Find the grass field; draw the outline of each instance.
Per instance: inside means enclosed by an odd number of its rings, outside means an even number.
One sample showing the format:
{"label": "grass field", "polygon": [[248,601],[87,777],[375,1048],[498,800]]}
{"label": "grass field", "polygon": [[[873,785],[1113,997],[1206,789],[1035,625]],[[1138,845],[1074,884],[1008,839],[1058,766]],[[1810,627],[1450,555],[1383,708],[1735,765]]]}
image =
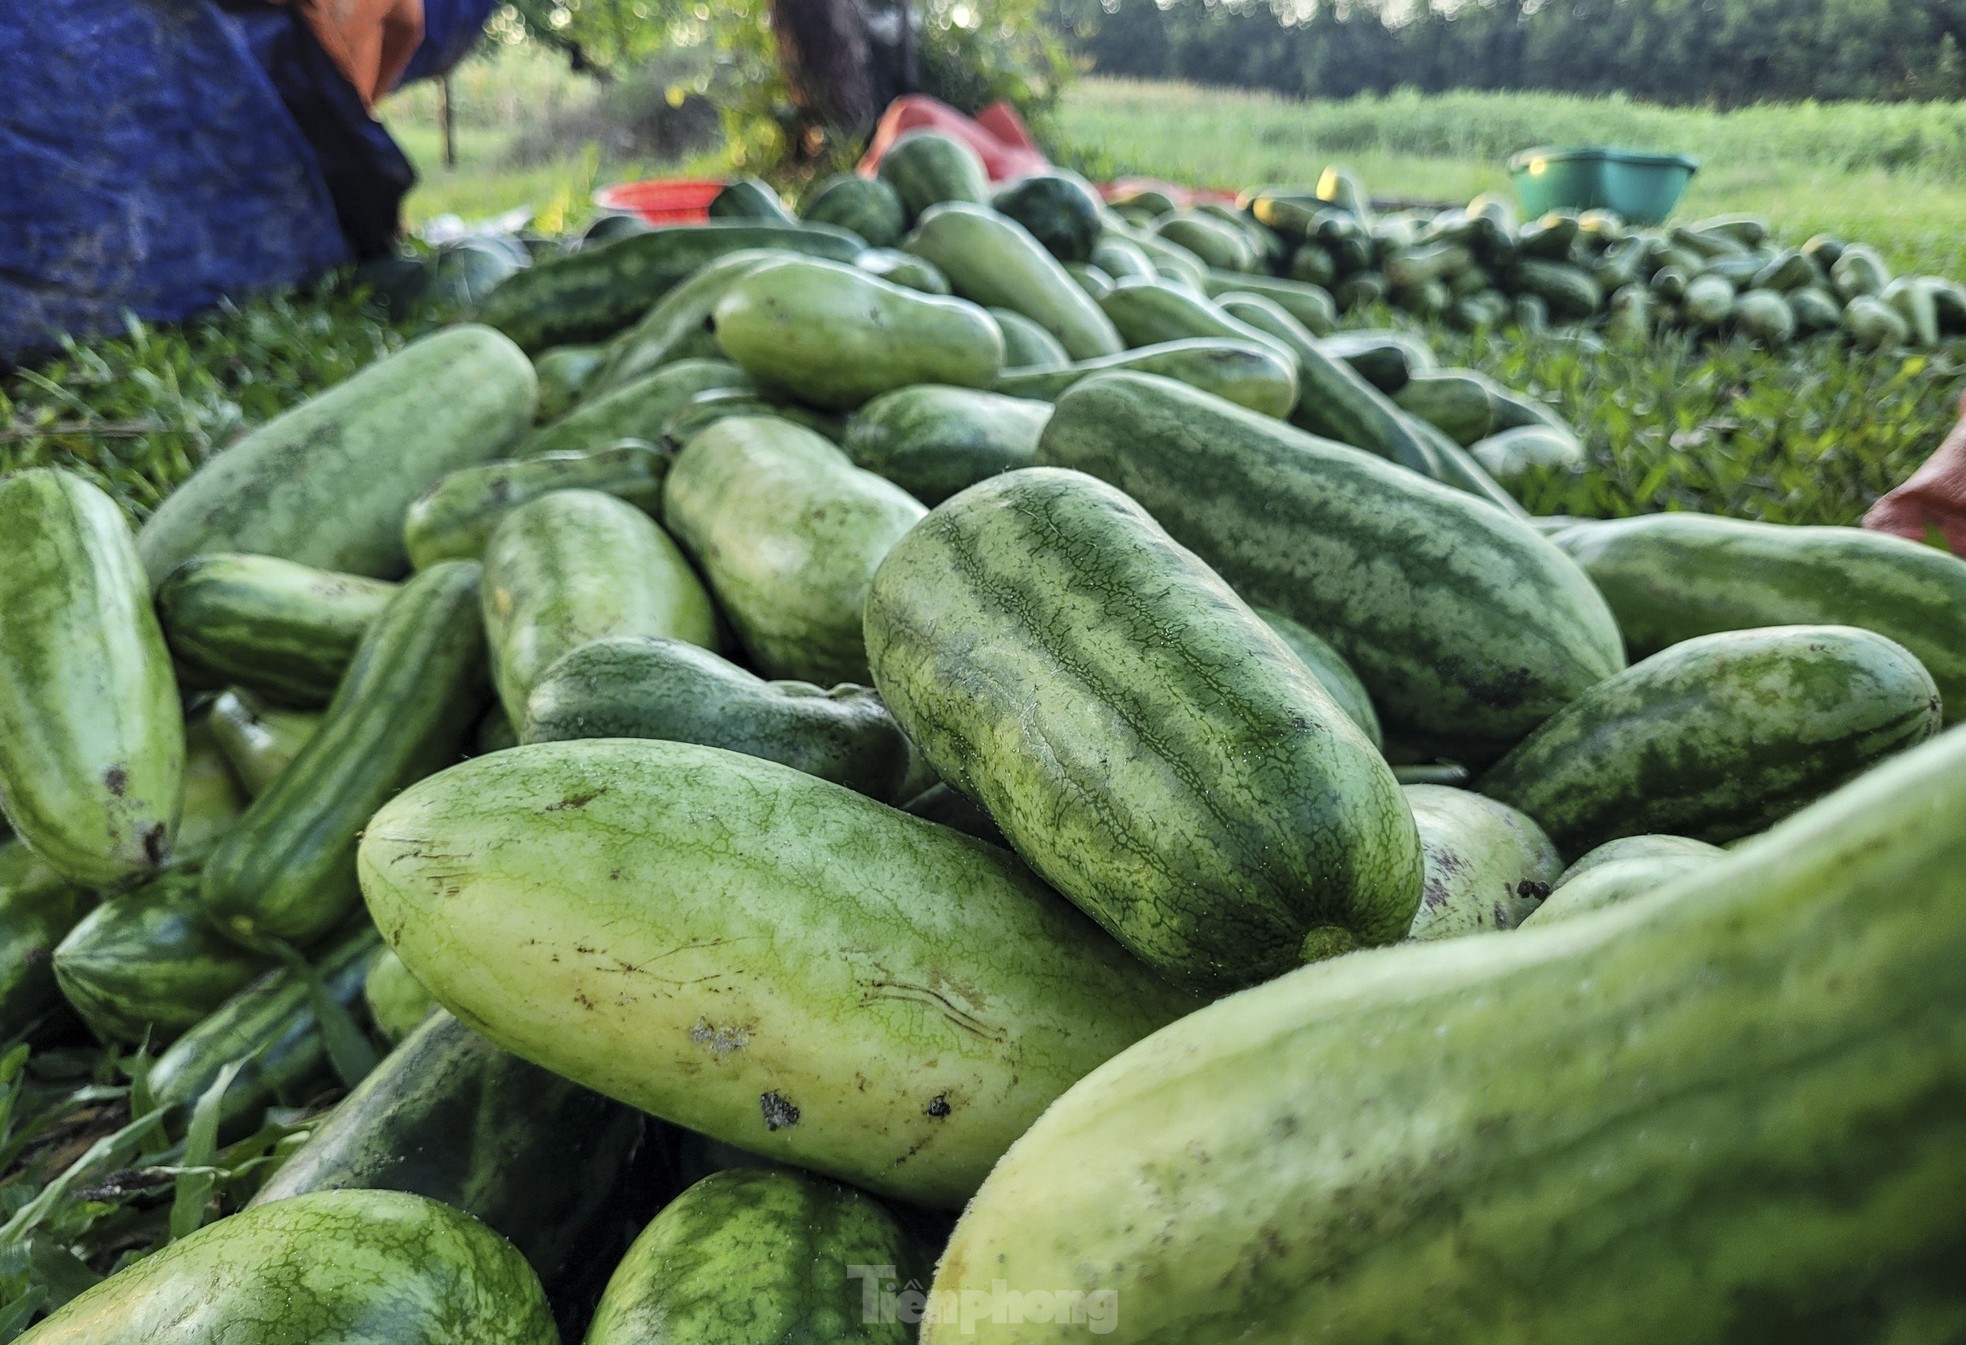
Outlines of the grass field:
{"label": "grass field", "polygon": [[1055,139],[1094,173],[1146,173],[1184,182],[1231,187],[1312,179],[1325,163],[1339,160],[1359,170],[1374,193],[1388,198],[1448,202],[1510,187],[1505,161],[1513,151],[1547,143],[1604,144],[1688,152],[1702,163],[1682,203],[1686,217],[1740,211],[1765,215],[1798,239],[1822,230],[1872,240],[1900,267],[1966,274],[1966,104],[1920,105],[1803,104],[1756,107],[1727,114],[1546,94],[1403,94],[1326,104],[1287,101],[1270,95],[1128,81],[1085,80],[1072,89],[1056,118]]}
{"label": "grass field", "polygon": [[[437,86],[427,81],[413,85],[386,100],[379,112],[422,178],[404,206],[412,228],[442,214],[456,214],[468,220],[490,217],[522,204],[536,209],[541,227],[550,231],[589,215],[593,190],[601,185],[646,176],[698,172],[714,175],[724,167],[714,151],[694,161],[611,159],[604,166],[598,144],[567,142],[544,156],[522,152],[550,124],[593,105],[602,93],[592,80],[570,73],[562,57],[524,47],[465,62],[450,77],[457,166],[445,166]],[[677,89],[700,82],[706,72],[695,59],[680,56],[653,75],[658,82],[673,80]]]}

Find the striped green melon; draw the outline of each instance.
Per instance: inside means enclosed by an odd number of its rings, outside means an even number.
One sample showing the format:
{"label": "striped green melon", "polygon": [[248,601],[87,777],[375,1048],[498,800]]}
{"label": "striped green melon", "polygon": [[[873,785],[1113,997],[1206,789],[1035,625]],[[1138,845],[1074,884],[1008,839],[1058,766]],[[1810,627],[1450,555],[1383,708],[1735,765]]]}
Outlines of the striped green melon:
{"label": "striped green melon", "polygon": [[1294,363],[1269,344],[1226,338],[1191,338],[1145,346],[1118,354],[1059,366],[1005,369],[994,385],[996,391],[1014,397],[1055,401],[1079,384],[1103,373],[1126,372],[1156,375],[1181,382],[1270,417],[1284,417],[1297,404],[1300,384]]}
{"label": "striped green melon", "polygon": [[798,681],[767,681],[705,649],[678,639],[644,636],[616,636],[592,640],[570,650],[547,668],[529,695],[521,737],[527,743],[578,738],[644,738],[694,742],[774,760],[885,801],[904,801],[903,784],[912,764],[910,745],[873,690],[847,682],[828,688]]}
{"label": "striped green melon", "polygon": [[792,257],[768,262],[738,278],[715,305],[711,317],[718,347],[765,388],[824,410],[848,411],[885,392],[922,381],[988,388],[1002,368],[1004,348],[1001,332],[984,310],[964,300],[928,294],[891,283],[854,266]]}
{"label": "striped green melon", "polygon": [[575,452],[590,452],[627,438],[660,443],[664,422],[674,410],[694,396],[715,389],[755,390],[750,378],[734,364],[720,358],[688,358],[601,390],[552,422],[539,427],[509,449],[509,457],[522,460]]}
{"label": "striped green melon", "polygon": [[33,469],[0,479],[0,668],[0,814],[49,866],[78,885],[95,888],[154,871],[171,852],[182,807],[185,739],[179,692],[140,560],[121,510],[106,494],[77,475],[56,469]]}
{"label": "striped green melon", "polygon": [[1944,698],[1949,720],[1966,714],[1966,561],[1910,540],[1858,528],[1786,526],[1689,513],[1672,513],[1605,522],[1583,521],[1556,535],[1555,542],[1579,562],[1606,596],[1634,658],[1643,658],[1681,640],[1719,631],[1788,624],[1846,624],[1874,631],[1904,645],[1926,665]]}
{"label": "striped green melon", "polygon": [[940,202],[957,201],[987,204],[990,197],[986,170],[975,150],[963,141],[930,129],[917,129],[896,139],[884,152],[878,166],[879,179],[893,188],[909,223]]}
{"label": "striped green melon", "polygon": [[[331,1060],[308,980],[284,965],[268,971],[231,996],[184,1033],[157,1057],[148,1080],[155,1103],[179,1116],[187,1115],[230,1063],[242,1065],[223,1097],[219,1114],[227,1132],[256,1120],[270,1102],[297,1107],[314,1095]],[[359,999],[367,969],[381,947],[375,930],[363,921],[332,939],[311,961],[327,996],[345,1009]]]}
{"label": "striped green melon", "polygon": [[88,1289],[23,1338],[23,1345],[132,1345],[136,1341],[201,1345],[559,1345],[559,1336],[539,1280],[513,1246],[467,1214],[428,1198],[391,1191],[330,1191],[263,1206],[212,1223]]}
{"label": "striped green melon", "polygon": [[1031,465],[1040,434],[1053,409],[1048,403],[973,389],[921,384],[884,394],[862,407],[850,420],[841,448],[856,465],[895,483],[930,507],[995,473]]}
{"label": "striped green melon", "polygon": [[954,201],[935,206],[922,215],[903,244],[904,249],[929,261],[943,272],[955,293],[980,305],[1004,307],[1030,318],[1054,336],[1070,357],[1081,360],[1119,354],[1125,347],[1119,331],[1041,243],[1016,222],[983,205]]}
{"label": "striped green melon", "polygon": [[[401,526],[404,512],[424,489],[450,471],[498,456],[531,425],[537,394],[536,374],[523,352],[504,336],[483,326],[462,323],[421,339],[259,427],[205,464],[162,502],[140,530],[137,547],[154,584],[185,560],[214,551],[268,554],[333,571],[393,580],[407,569]],[[517,272],[516,281],[538,273],[536,269]]]}
{"label": "striped green melon", "polygon": [[236,684],[299,707],[326,705],[362,637],[396,591],[395,583],[332,572],[271,556],[219,552],[195,556],[171,572],[157,590],[156,599],[166,637],[176,658],[209,684]]}
{"label": "striped green melon", "polygon": [[[1601,860],[1574,877],[1567,877],[1543,904],[1522,921],[1523,925],[1540,927],[1602,909],[1664,887],[1674,879],[1706,867],[1724,857],[1724,851],[1710,846],[1707,853],[1641,854]],[[1586,855],[1584,859],[1618,844],[1615,840]]]}
{"label": "striped green melon", "polygon": [[490,463],[449,474],[413,503],[404,520],[405,542],[412,564],[421,569],[443,559],[478,560],[498,523],[509,513],[541,495],[568,489],[598,490],[624,500],[651,515],[659,513],[663,480],[673,454],[638,439],[624,439],[589,450],[548,453],[522,461]]}
{"label": "striped green melon", "polygon": [[836,225],[860,235],[873,248],[889,248],[906,230],[907,218],[900,197],[889,183],[879,178],[862,177],[852,173],[839,173],[820,180],[807,192],[800,204],[800,215],[807,220]]}
{"label": "striped green melon", "polygon": [[797,254],[767,249],[750,249],[721,256],[703,266],[652,306],[640,320],[611,343],[609,360],[590,385],[589,396],[600,395],[683,359],[716,357],[719,353],[709,318],[717,303],[739,278],[774,260]]}
{"label": "striped green melon", "polygon": [[921,1259],[907,1235],[878,1201],[847,1187],[792,1171],[744,1167],[717,1172],[690,1186],[654,1218],[619,1263],[595,1311],[584,1345],[773,1345],[777,1342],[822,1341],[840,1345],[906,1345],[915,1337],[912,1325],[891,1309],[893,1291],[914,1274]]}
{"label": "striped green melon", "polygon": [[456,1015],[506,1050],[690,1129],[905,1200],[950,1207],[966,1199],[1010,1142],[1067,1086],[1099,1062],[1195,1004],[1137,962],[1007,853],[778,763],[695,744],[619,738],[526,745],[474,759],[410,788],[382,808],[365,831],[360,864],[368,910],[408,968]]}
{"label": "striped green melon", "polygon": [[370,628],[318,728],[214,850],[204,866],[201,889],[207,912],[230,936],[252,947],[270,938],[308,944],[333,930],[359,901],[353,870],[356,838],[377,806],[404,786],[454,760],[484,704],[485,637],[479,613],[479,566],[454,560],[432,566],[406,583]]}
{"label": "striped green melon", "polygon": [[881,697],[940,777],[982,804],[1021,856],[1150,965],[1179,983],[1220,991],[1264,979],[1319,956],[1403,937],[1420,896],[1420,848],[1408,808],[1385,761],[1305,665],[1217,576],[1115,489],[1081,473],[1039,467],[998,476],[943,503],[897,543],[876,573],[866,608],[866,646]]}
{"label": "striped green melon", "polygon": [[[1957,1339],[1966,1163],[1966,828],[1966,734],[1957,731],[1902,757],[1708,868],[1618,908],[1539,929],[1366,952],[1303,970],[1209,1006],[1140,1043],[1077,1084],[1014,1146],[967,1208],[937,1269],[935,1301],[981,1305],[928,1323],[923,1345],[1099,1338],[1117,1345],[1387,1345],[1657,1345],[1661,1342],[1925,1342]],[[989,1305],[1037,1301],[1086,1317],[1078,1328],[1021,1325]]]}
{"label": "striped green melon", "polygon": [[272,966],[272,958],[239,947],[210,924],[198,898],[199,876],[194,870],[167,873],[94,909],[54,950],[53,968],[64,997],[96,1034],[112,1042],[162,1044],[204,1019],[213,1010]]}
{"label": "striped green melon", "polygon": [[1368,688],[1387,733],[1473,763],[1495,758],[1579,695],[1623,666],[1621,642],[1609,610],[1578,566],[1532,528],[1481,501],[1361,452],[1308,435],[1169,380],[1115,373],[1066,393],[1041,439],[1038,462],[1087,471],[1120,487],[1253,603],[1297,618],[1335,646]]}
{"label": "striped green melon", "polygon": [[767,247],[849,263],[867,245],[857,234],[826,224],[792,225],[728,219],[640,231],[521,270],[492,291],[478,309],[478,320],[504,333],[528,352],[566,343],[601,341],[632,325],[666,294],[704,266],[733,252]]}
{"label": "striped green melon", "polygon": [[1569,859],[1617,837],[1664,831],[1718,844],[1760,831],[1881,760],[1939,731],[1941,702],[1929,672],[1902,646],[1865,630],[1838,626],[1786,626],[1701,636],[1672,647],[1595,686],[1537,729],[1479,780],[1479,791],[1530,814]]}
{"label": "striped green melon", "polygon": [[717,643],[716,615],[708,595],[675,542],[641,510],[621,499],[593,490],[563,490],[542,495],[505,516],[490,537],[484,552],[483,612],[495,686],[510,722],[523,724],[528,696],[549,666],[567,652],[591,640],[620,635],[670,636],[713,648]]}
{"label": "striped green melon", "polygon": [[695,561],[757,670],[766,677],[795,679],[825,685],[869,681],[861,618],[871,577],[888,548],[924,514],[924,508],[897,486],[858,467],[818,434],[780,418],[740,415],[719,421],[697,434],[679,456],[665,487],[664,523]]}
{"label": "striped green melon", "polygon": [[1420,905],[1408,938],[1426,940],[1517,928],[1544,904],[1561,874],[1561,861],[1554,845],[1532,819],[1519,811],[1468,790],[1432,784],[1414,784],[1403,787],[1421,837],[1426,873]]}

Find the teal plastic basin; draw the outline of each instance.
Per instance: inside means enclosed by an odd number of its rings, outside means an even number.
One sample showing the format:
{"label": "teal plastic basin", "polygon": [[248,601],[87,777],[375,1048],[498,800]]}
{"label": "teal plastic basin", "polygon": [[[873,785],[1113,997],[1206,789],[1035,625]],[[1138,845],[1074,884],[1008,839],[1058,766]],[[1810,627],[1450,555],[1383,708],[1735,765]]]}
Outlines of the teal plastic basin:
{"label": "teal plastic basin", "polygon": [[1685,155],[1650,153],[1598,147],[1572,148],[1537,147],[1512,155],[1508,165],[1525,218],[1556,211],[1612,210],[1630,223],[1658,224],[1670,215],[1699,164]]}

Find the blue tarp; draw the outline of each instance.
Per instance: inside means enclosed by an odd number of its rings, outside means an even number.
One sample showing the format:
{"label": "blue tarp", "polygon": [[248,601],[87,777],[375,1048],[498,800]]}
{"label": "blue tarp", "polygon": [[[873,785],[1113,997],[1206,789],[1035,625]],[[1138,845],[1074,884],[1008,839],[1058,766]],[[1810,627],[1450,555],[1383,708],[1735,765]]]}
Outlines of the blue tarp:
{"label": "blue tarp", "polygon": [[[8,71],[8,92],[0,102],[0,365],[49,344],[56,335],[117,329],[127,311],[154,322],[180,320],[227,296],[304,283],[336,265],[381,249],[394,229],[397,202],[413,180],[409,166],[291,9],[254,0],[0,0],[0,68]],[[426,38],[411,73],[439,74],[469,49],[495,0],[425,0]]]}

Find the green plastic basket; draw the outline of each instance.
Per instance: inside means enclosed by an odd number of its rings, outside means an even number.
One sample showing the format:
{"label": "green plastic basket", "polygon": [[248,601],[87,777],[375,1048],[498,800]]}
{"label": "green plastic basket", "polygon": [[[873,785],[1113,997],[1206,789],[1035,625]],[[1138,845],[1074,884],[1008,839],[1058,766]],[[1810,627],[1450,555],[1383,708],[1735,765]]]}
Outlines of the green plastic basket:
{"label": "green plastic basket", "polygon": [[1648,153],[1601,147],[1569,148],[1539,147],[1518,152],[1507,162],[1524,215],[1532,218],[1552,211],[1611,210],[1631,223],[1658,224],[1670,215],[1699,164],[1685,155]]}

